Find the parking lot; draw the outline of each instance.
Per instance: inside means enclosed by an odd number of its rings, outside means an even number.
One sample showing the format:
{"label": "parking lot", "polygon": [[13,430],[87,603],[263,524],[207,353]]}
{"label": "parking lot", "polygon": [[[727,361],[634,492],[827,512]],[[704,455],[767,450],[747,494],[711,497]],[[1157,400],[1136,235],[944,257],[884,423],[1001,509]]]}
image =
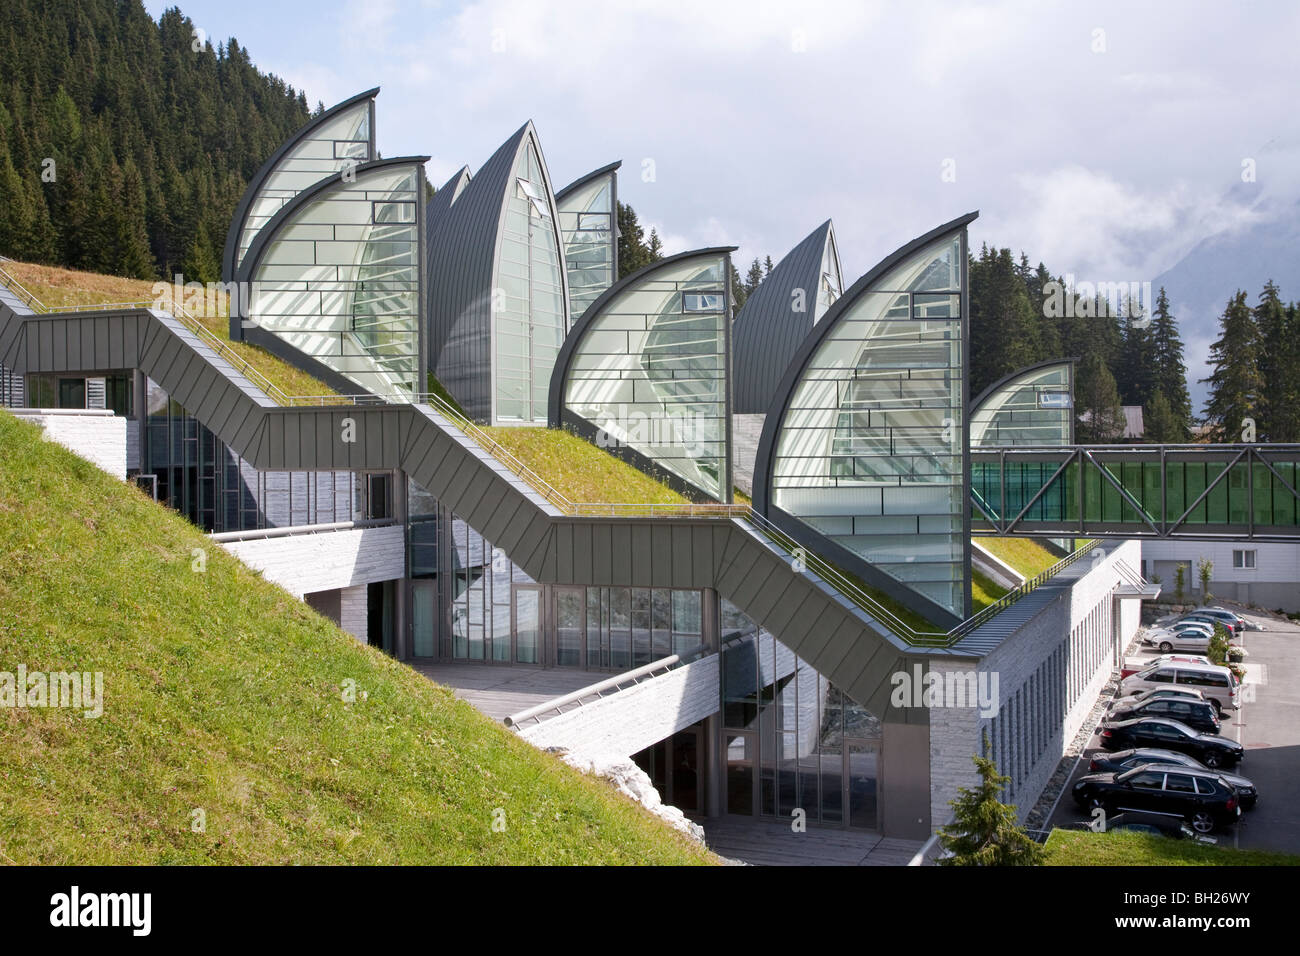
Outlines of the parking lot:
{"label": "parking lot", "polygon": [[[1300,659],[1300,624],[1242,611],[1244,617],[1265,622],[1266,631],[1247,630],[1237,641],[1247,648],[1245,698],[1248,702],[1236,713],[1226,712],[1221,735],[1243,743],[1247,754],[1234,772],[1251,779],[1259,790],[1259,802],[1254,809],[1243,813],[1238,824],[1213,834],[1220,842],[1235,846],[1300,854]],[[1073,783],[1088,772],[1088,758],[1102,750],[1095,732],[1065,787],[1049,825],[1077,828],[1088,820],[1088,814],[1077,807],[1070,795]],[[1130,665],[1159,656],[1157,651],[1132,646],[1126,658]]]}

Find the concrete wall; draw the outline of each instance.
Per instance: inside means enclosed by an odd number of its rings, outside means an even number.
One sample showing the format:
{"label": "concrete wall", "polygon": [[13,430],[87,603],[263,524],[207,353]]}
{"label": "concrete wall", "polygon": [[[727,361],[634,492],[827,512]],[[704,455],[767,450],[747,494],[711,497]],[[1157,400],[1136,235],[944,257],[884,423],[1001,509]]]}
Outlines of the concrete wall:
{"label": "concrete wall", "polygon": [[734,484],[748,495],[752,495],[753,475],[757,451],[766,415],[762,414],[737,414],[732,416],[733,431],[732,463]]}
{"label": "concrete wall", "polygon": [[21,419],[38,424],[43,430],[46,438],[60,444],[118,478],[125,480],[127,468],[127,420],[106,410],[50,410],[11,409]]}
{"label": "concrete wall", "polygon": [[[1201,603],[1200,585],[1197,567],[1200,558],[1208,558],[1215,563],[1210,589],[1212,595],[1217,598],[1270,609],[1282,608],[1292,612],[1300,611],[1300,542],[1204,541],[1165,540],[1142,542],[1142,556],[1147,564],[1147,576],[1156,575],[1161,578],[1162,600],[1174,601],[1174,570],[1179,561],[1190,565],[1185,578],[1185,602]],[[1233,568],[1233,550],[1256,551],[1256,568]]]}
{"label": "concrete wall", "polygon": [[[981,717],[974,707],[930,709],[931,827],[939,827],[949,819],[958,787],[972,787],[978,778],[971,757],[981,750],[983,734],[988,733],[992,755],[1000,772],[1012,778],[1003,801],[1017,804],[1022,819],[1034,805],[1071,741],[1082,726],[1113,669],[1118,665],[1121,649],[1136,633],[1139,618],[1136,599],[1115,600],[1114,592],[1127,582],[1117,567],[1121,562],[1135,569],[1141,557],[1138,541],[1127,541],[1111,548],[1088,572],[978,662],[978,670],[998,677],[997,714]],[[935,661],[929,667],[938,672],[967,669],[968,665]]]}
{"label": "concrete wall", "polygon": [[340,627],[363,643],[368,642],[368,587],[364,584],[344,588],[340,592]]}
{"label": "concrete wall", "polygon": [[537,724],[528,724],[521,728],[520,736],[541,748],[556,746],[587,755],[609,755],[627,757],[719,711],[720,654],[711,654],[699,660]]}
{"label": "concrete wall", "polygon": [[[402,578],[405,574],[405,531],[402,525],[386,526],[264,538],[219,543],[238,558],[297,597],[307,593],[364,585],[368,583]],[[364,637],[364,616],[362,629],[358,632],[349,627],[346,598],[343,609],[344,629]]]}

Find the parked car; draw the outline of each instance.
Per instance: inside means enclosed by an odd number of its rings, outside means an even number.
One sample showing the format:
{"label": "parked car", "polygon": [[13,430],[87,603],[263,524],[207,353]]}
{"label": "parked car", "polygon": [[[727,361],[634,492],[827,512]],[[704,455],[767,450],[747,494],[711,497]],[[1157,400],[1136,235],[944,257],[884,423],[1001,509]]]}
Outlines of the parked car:
{"label": "parked car", "polygon": [[1203,733],[1220,734],[1221,724],[1214,706],[1211,701],[1164,697],[1141,701],[1123,700],[1117,702],[1106,717],[1108,721],[1122,721],[1146,717],[1161,717],[1175,720]]}
{"label": "parked car", "polygon": [[1132,674],[1124,676],[1121,681],[1119,695],[1125,697],[1157,687],[1170,685],[1192,687],[1200,691],[1206,699],[1216,703],[1221,711],[1225,708],[1238,708],[1240,699],[1239,686],[1235,676],[1228,668],[1211,664],[1204,658],[1196,660],[1182,660],[1174,656],[1166,656],[1158,659],[1147,667]]}
{"label": "parked car", "polygon": [[1206,613],[1198,612],[1194,612],[1179,619],[1179,622],[1200,622],[1211,625],[1220,624],[1228,631],[1229,635],[1237,633],[1242,629],[1238,624]]}
{"label": "parked car", "polygon": [[1211,641],[1211,636],[1197,629],[1188,628],[1183,630],[1161,629],[1148,630],[1143,636],[1140,642],[1145,646],[1157,647],[1162,653],[1168,653],[1174,650],[1181,650],[1195,652],[1207,652]]}
{"label": "parked car", "polygon": [[1177,631],[1193,631],[1201,633],[1209,637],[1213,637],[1214,631],[1213,625],[1204,621],[1177,620],[1166,625],[1166,629]]}
{"label": "parked car", "polygon": [[1156,747],[1189,754],[1210,769],[1234,766],[1244,758],[1244,747],[1235,741],[1216,734],[1202,733],[1174,719],[1162,717],[1140,717],[1131,720],[1105,721],[1099,730],[1102,748],[1112,751],[1131,748]]}
{"label": "parked car", "polygon": [[1125,703],[1131,703],[1164,697],[1173,697],[1197,700],[1206,700],[1200,690],[1189,686],[1169,685],[1161,685],[1130,696],[1114,699],[1108,706],[1108,710],[1113,710],[1118,706]]}
{"label": "parked car", "polygon": [[1227,609],[1216,607],[1198,607],[1191,612],[1192,615],[1216,619],[1222,623],[1233,633],[1239,633],[1245,629],[1245,620],[1239,615]]}
{"label": "parked car", "polygon": [[1197,833],[1204,834],[1236,822],[1241,812],[1239,799],[1234,788],[1212,771],[1198,771],[1191,768],[1153,765],[1117,773],[1097,773],[1084,776],[1073,786],[1072,795],[1079,807],[1102,807],[1108,814],[1131,811],[1158,813],[1186,820]]}
{"label": "parked car", "polygon": [[[1089,772],[1121,772],[1150,764],[1175,765],[1200,770],[1209,769],[1193,757],[1175,751],[1156,748],[1137,748],[1111,753],[1097,753],[1089,761]],[[1237,791],[1243,810],[1252,810],[1258,801],[1258,790],[1254,783],[1246,777],[1219,769],[1217,773]]]}

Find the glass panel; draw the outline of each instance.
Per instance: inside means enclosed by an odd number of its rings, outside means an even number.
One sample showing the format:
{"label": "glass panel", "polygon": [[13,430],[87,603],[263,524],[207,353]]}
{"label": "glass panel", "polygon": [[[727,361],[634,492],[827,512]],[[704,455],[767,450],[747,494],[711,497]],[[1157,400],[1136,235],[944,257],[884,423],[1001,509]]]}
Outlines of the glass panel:
{"label": "glass panel", "polygon": [[556,666],[567,667],[583,667],[583,615],[584,595],[581,590],[557,589],[555,593],[556,613]]}
{"label": "glass panel", "polygon": [[726,774],[727,788],[727,813],[750,816],[754,814],[754,765],[756,761],[756,752],[754,736],[750,734],[728,734],[726,749],[727,770]]}
{"label": "glass panel", "polygon": [[538,663],[538,650],[541,631],[540,612],[540,591],[532,589],[519,588],[514,591],[516,645],[515,662],[533,664]]}
{"label": "glass panel", "polygon": [[435,591],[436,583],[429,581],[414,581],[412,591],[412,626],[413,632],[412,653],[417,658],[433,658],[435,645],[434,638],[436,595]]}
{"label": "glass panel", "polygon": [[879,748],[875,741],[850,741],[846,742],[848,805],[849,825],[856,828],[877,829],[879,762]]}

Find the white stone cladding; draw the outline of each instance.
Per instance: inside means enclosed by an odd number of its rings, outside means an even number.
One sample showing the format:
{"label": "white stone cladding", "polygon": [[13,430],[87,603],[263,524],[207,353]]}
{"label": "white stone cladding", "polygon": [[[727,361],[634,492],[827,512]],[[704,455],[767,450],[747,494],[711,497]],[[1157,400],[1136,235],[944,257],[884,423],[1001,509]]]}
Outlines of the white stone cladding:
{"label": "white stone cladding", "polygon": [[720,654],[711,655],[536,724],[524,724],[519,735],[540,748],[562,747],[571,752],[591,756],[629,756],[717,712],[720,700],[719,677]]}
{"label": "white stone cladding", "polygon": [[1012,778],[1002,800],[1017,804],[1022,820],[1036,802],[1116,665],[1124,647],[1138,630],[1137,599],[1115,600],[1115,590],[1129,582],[1117,567],[1122,561],[1130,570],[1140,567],[1140,544],[1134,540],[1106,546],[1093,568],[977,663],[933,662],[932,671],[968,670],[972,666],[999,678],[997,715],[982,718],[975,708],[932,708],[930,714],[931,822],[935,829],[948,821],[959,786],[973,787],[978,777],[971,757],[981,750],[982,734],[988,732],[990,750],[1000,773]]}
{"label": "white stone cladding", "polygon": [[9,409],[19,418],[39,425],[48,439],[56,442],[117,478],[125,480],[127,471],[127,419],[104,410]]}
{"label": "white stone cladding", "polygon": [[362,643],[368,643],[368,587],[364,584],[340,589],[340,627]]}
{"label": "white stone cladding", "polygon": [[405,528],[400,525],[351,529],[223,542],[222,546],[251,567],[262,572],[265,578],[278,584],[297,597],[313,592],[350,588],[368,583],[402,578],[405,574]]}

